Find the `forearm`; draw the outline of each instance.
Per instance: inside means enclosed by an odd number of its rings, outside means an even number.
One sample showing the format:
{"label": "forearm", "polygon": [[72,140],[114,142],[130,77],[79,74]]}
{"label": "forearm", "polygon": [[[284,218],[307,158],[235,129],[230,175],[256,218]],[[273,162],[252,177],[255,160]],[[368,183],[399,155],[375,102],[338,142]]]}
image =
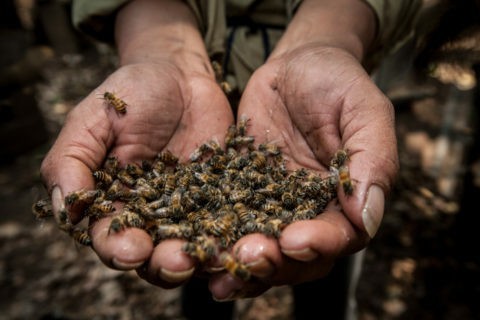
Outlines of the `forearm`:
{"label": "forearm", "polygon": [[148,0],[134,0],[121,9],[117,16],[115,26],[115,38],[121,65],[137,63],[155,63],[161,61],[173,62],[185,72],[198,72],[202,73],[209,72],[209,61],[203,40],[197,26],[195,18],[188,7],[182,1],[170,0],[166,1]]}
{"label": "forearm", "polygon": [[304,0],[300,6],[282,38],[279,42],[271,56],[275,57],[298,48],[312,45],[329,46],[345,49],[353,55],[360,61],[362,61],[370,46],[375,36],[376,28],[376,19],[374,13],[368,5],[360,0]]}

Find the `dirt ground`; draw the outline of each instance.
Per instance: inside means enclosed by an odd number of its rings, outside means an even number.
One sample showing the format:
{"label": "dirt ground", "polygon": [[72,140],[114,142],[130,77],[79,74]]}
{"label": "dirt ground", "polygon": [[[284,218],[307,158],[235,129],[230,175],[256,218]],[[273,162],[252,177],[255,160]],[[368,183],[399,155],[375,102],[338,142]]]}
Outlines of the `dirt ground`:
{"label": "dirt ground", "polygon": [[[26,38],[24,47],[19,40],[17,49],[10,46],[14,28],[3,28],[0,37],[2,48],[23,53],[10,61],[2,56],[1,63],[9,66],[0,73],[0,130],[1,134],[0,193],[0,319],[182,319],[178,289],[166,290],[152,286],[139,279],[134,272],[115,271],[104,266],[90,248],[78,246],[49,220],[38,222],[31,213],[32,203],[46,195],[39,174],[40,163],[56,136],[67,114],[81,98],[93,90],[116,66],[115,54],[106,45],[91,46],[84,38],[70,44],[53,39],[45,27],[43,37],[51,40],[47,45],[33,41],[21,31],[16,36],[16,40]],[[366,251],[355,295],[358,303],[358,319],[363,320],[386,319],[480,319],[480,255],[476,237],[479,219],[477,205],[480,194],[480,160],[477,112],[479,100],[477,76],[466,68],[453,68],[451,64],[439,64],[431,76],[418,78],[414,72],[408,72],[397,82],[388,86],[386,92],[395,105],[400,167],[398,178],[387,200],[384,223]],[[290,287],[277,287],[257,298],[238,301],[236,319],[292,319],[292,299]],[[480,41],[479,33],[475,33],[472,40],[478,50]]]}

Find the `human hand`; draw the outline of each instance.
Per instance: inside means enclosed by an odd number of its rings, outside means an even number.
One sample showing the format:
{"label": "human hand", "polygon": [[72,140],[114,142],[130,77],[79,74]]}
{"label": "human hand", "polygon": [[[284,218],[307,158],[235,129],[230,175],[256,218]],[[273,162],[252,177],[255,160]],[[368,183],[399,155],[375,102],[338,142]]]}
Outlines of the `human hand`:
{"label": "human hand", "polygon": [[330,160],[338,149],[348,149],[350,157],[349,166],[354,185],[354,193],[349,196],[339,189],[338,195],[340,206],[332,204],[313,220],[295,222],[286,227],[278,240],[258,234],[245,236],[237,242],[232,250],[240,261],[248,265],[254,278],[246,283],[227,274],[215,275],[209,283],[213,296],[220,300],[256,296],[271,286],[305,282],[325,276],[333,266],[338,257],[356,252],[365,246],[374,235],[382,219],[384,206],[384,196],[389,190],[398,167],[393,112],[391,104],[370,79],[356,58],[344,49],[313,45],[307,45],[271,59],[253,75],[245,91],[239,106],[239,114],[251,119],[248,134],[255,136],[257,144],[266,141],[279,145],[290,169],[304,167],[322,174],[328,174]]}
{"label": "human hand", "polygon": [[[94,185],[92,171],[100,167],[107,156],[114,155],[124,164],[151,158],[163,150],[168,150],[185,161],[191,152],[201,143],[216,136],[220,142],[224,133],[233,120],[228,104],[223,94],[213,79],[202,77],[186,79],[171,65],[135,65],[122,67],[111,76],[72,110],[57,140],[43,162],[41,171],[46,184],[52,193],[54,207],[57,213],[63,202],[63,198],[71,192],[81,189],[92,189]],[[184,268],[189,270],[193,267],[191,259],[175,252],[174,259],[159,259],[168,251],[180,251],[180,241],[166,241],[153,249],[150,237],[147,233],[139,229],[129,228],[118,234],[108,233],[111,217],[92,223],[90,231],[94,249],[102,260],[110,267],[121,269],[133,269],[140,265],[152,255],[151,264],[153,269],[169,268],[175,270]],[[128,103],[126,115],[120,115],[110,106],[106,105],[98,95],[106,91],[114,91]],[[76,223],[82,218],[78,208],[70,208],[71,220]],[[168,266],[174,263],[179,265]]]}
{"label": "human hand", "polygon": [[[64,199],[70,192],[94,187],[92,171],[101,167],[107,156],[115,155],[123,165],[155,157],[157,153],[168,150],[184,161],[188,159],[191,152],[201,144],[213,138],[221,141],[233,118],[227,99],[215,81],[201,37],[187,8],[178,1],[162,2],[146,0],[133,2],[123,8],[117,18],[117,42],[122,66],[71,111],[56,141],[42,163],[41,172],[46,186],[51,193],[53,209],[57,216],[64,204]],[[182,240],[165,240],[153,248],[151,237],[145,231],[135,228],[128,228],[118,233],[109,233],[111,217],[90,222],[89,232],[93,243],[93,248],[104,263],[113,268],[125,270],[138,268],[139,275],[150,282],[163,287],[177,286],[192,275],[195,261],[181,251]],[[120,115],[100,98],[106,91],[112,92],[128,104],[126,114]],[[74,224],[83,218],[81,211],[76,207],[69,207],[70,218]],[[175,25],[169,22],[176,16]],[[121,211],[119,206],[115,212]]]}

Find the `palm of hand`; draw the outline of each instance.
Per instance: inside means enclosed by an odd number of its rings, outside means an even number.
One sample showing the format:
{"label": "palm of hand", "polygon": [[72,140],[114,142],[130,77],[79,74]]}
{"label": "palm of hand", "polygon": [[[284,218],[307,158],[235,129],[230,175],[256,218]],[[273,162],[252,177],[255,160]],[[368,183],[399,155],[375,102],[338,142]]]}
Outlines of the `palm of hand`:
{"label": "palm of hand", "polygon": [[367,189],[372,182],[377,183],[387,190],[389,180],[395,172],[396,149],[391,105],[371,81],[356,59],[341,49],[323,48],[304,48],[270,60],[253,75],[243,95],[239,108],[239,114],[251,119],[248,133],[255,136],[257,144],[266,141],[279,145],[290,169],[304,167],[326,174],[331,157],[340,148],[347,148],[351,154],[350,169],[356,182],[354,195],[348,197],[339,192],[341,207],[331,206],[314,220],[295,222],[287,227],[278,241],[257,235],[246,236],[238,241],[233,250],[242,262],[252,265],[252,274],[256,276],[250,283],[229,285],[232,281],[227,274],[213,278],[210,286],[214,295],[220,297],[229,295],[232,288],[247,296],[257,295],[270,285],[283,285],[313,280],[325,275],[339,256],[357,251],[365,246],[368,241],[362,225],[362,209]]}

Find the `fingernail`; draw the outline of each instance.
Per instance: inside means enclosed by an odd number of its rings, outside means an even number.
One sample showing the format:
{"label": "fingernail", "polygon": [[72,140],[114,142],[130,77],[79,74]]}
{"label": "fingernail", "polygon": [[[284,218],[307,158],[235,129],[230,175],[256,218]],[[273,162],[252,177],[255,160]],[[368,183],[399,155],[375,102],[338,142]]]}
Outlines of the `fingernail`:
{"label": "fingernail", "polygon": [[141,266],[144,262],[145,261],[135,262],[130,262],[120,261],[116,258],[112,258],[112,263],[115,267],[116,268],[120,270],[132,270],[137,268]]}
{"label": "fingernail", "polygon": [[58,213],[59,212],[64,209],[65,209],[64,200],[63,194],[59,187],[60,186],[55,186],[52,191],[52,196],[51,194],[52,200],[52,207],[53,211]]}
{"label": "fingernail", "polygon": [[373,238],[378,230],[383,217],[384,211],[385,196],[383,191],[378,185],[373,185],[369,188],[365,205],[362,211],[362,218],[365,229],[369,236]]}
{"label": "fingernail", "polygon": [[274,269],[273,265],[267,259],[261,258],[260,259],[247,263],[246,266],[250,272],[252,274],[258,277],[262,278],[271,276],[275,270]]}
{"label": "fingernail", "polygon": [[305,262],[311,261],[317,258],[319,254],[315,251],[314,251],[309,248],[304,248],[306,249],[298,250],[282,250],[283,253],[293,259]]}
{"label": "fingernail", "polygon": [[159,273],[159,277],[163,280],[170,283],[179,283],[184,281],[188,279],[192,276],[195,269],[193,266],[192,268],[184,271],[173,271],[162,268],[160,269]]}

